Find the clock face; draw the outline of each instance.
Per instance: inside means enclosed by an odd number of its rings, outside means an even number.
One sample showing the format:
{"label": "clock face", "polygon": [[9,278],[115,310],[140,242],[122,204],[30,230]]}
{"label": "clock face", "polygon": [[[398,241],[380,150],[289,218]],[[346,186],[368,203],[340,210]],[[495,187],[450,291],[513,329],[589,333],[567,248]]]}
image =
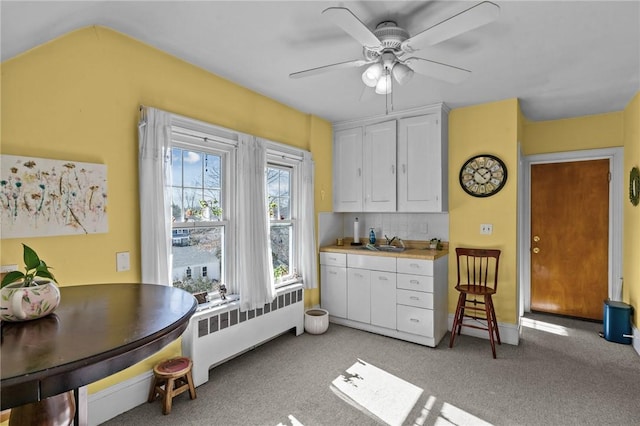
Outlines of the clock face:
{"label": "clock face", "polygon": [[507,170],[505,164],[498,158],[492,155],[486,154],[471,157],[461,168],[459,178],[462,189],[469,194],[476,197],[487,197],[493,195],[502,189],[506,183],[507,179]]}

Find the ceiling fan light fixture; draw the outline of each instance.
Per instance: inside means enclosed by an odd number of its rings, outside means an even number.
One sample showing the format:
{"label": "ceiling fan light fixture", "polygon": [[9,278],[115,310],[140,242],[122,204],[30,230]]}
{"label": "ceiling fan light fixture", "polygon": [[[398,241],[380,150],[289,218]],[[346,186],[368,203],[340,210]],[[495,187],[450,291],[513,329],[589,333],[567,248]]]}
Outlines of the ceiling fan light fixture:
{"label": "ceiling fan light fixture", "polygon": [[381,63],[375,63],[370,66],[363,72],[362,77],[364,84],[370,87],[375,87],[377,84],[379,79],[382,74],[383,69]]}
{"label": "ceiling fan light fixture", "polygon": [[393,67],[392,72],[393,76],[397,82],[401,85],[403,85],[409,81],[410,81],[414,73],[412,69],[406,65],[398,62]]}
{"label": "ceiling fan light fixture", "polygon": [[383,76],[381,76],[377,83],[375,87],[375,93],[383,95],[390,94],[392,91],[392,87],[391,76],[389,73],[385,73]]}

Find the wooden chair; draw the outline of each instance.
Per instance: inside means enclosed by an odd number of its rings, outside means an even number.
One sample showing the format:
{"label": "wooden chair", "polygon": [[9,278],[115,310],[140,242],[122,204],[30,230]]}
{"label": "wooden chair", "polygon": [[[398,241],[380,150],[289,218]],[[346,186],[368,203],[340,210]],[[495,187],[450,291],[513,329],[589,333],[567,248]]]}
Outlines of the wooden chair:
{"label": "wooden chair", "polygon": [[154,374],[153,382],[149,394],[148,402],[153,402],[159,394],[162,396],[163,404],[163,414],[170,414],[172,407],[172,403],[173,397],[189,390],[191,400],[196,398],[196,392],[193,384],[192,375],[192,362],[189,358],[183,357],[179,357],[164,361],[155,366],[153,370]]}
{"label": "wooden chair", "polygon": [[[496,293],[498,284],[498,271],[499,259],[501,251],[496,249],[456,248],[457,264],[457,284],[455,288],[460,292],[450,338],[449,348],[453,347],[456,335],[459,335],[463,326],[484,330],[488,331],[492,350],[493,358],[496,358],[495,343],[501,344],[496,316],[492,296]],[[464,322],[464,318],[469,318],[474,321]]]}

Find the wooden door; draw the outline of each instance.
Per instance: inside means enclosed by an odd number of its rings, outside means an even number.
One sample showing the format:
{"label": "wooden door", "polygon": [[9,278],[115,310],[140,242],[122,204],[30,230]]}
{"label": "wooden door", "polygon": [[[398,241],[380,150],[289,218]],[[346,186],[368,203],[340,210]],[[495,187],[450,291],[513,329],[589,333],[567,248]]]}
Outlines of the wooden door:
{"label": "wooden door", "polygon": [[608,297],[609,159],[531,165],[531,310],[546,312],[598,320],[603,319],[603,301]]}

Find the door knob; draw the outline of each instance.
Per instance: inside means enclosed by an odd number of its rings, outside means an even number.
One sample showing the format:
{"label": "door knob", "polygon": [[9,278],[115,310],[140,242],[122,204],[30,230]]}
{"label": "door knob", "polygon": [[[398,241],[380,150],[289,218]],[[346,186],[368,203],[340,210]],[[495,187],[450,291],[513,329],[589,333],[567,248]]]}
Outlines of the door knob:
{"label": "door knob", "polygon": [[540,241],[540,237],[536,235],[536,236],[533,237],[533,241],[535,242],[539,242]]}
{"label": "door knob", "polygon": [[538,247],[534,247],[536,248],[533,248],[533,253],[537,254],[538,252],[539,254],[540,250]]}

